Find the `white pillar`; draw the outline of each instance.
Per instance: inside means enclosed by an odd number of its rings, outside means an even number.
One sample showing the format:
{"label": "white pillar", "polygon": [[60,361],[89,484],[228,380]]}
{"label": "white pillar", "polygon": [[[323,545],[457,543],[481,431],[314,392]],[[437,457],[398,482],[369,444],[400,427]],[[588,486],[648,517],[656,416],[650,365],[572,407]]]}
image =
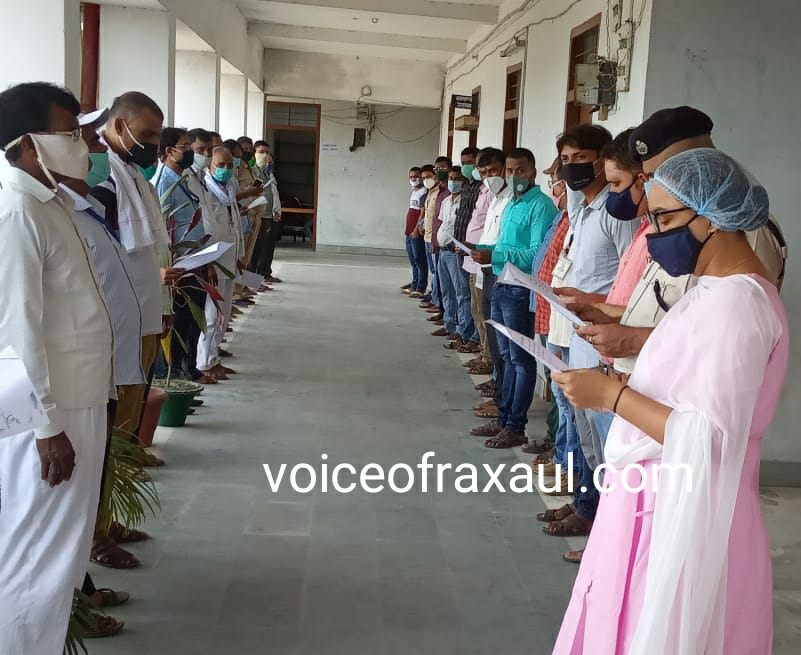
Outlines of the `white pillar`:
{"label": "white pillar", "polygon": [[222,74],[220,80],[220,110],[219,131],[224,139],[236,139],[244,134],[246,117],[246,107],[245,96],[247,88],[245,76],[240,74]]}
{"label": "white pillar", "polygon": [[249,82],[248,96],[247,121],[247,125],[246,134],[254,140],[263,139],[265,130],[264,121],[264,114],[265,104],[264,93],[253,83]]}
{"label": "white pillar", "polygon": [[3,0],[0,24],[0,41],[3,45],[4,55],[0,60],[0,90],[21,82],[47,81],[69,88],[78,98],[80,91],[81,45],[80,0],[27,0],[23,2]]}
{"label": "white pillar", "polygon": [[168,12],[118,6],[102,5],[100,15],[99,72],[99,106],[109,106],[115,97],[127,91],[139,91],[148,95],[160,106],[165,116],[165,125],[172,125],[174,117],[175,79],[175,47],[176,17]]}
{"label": "white pillar", "polygon": [[179,50],[176,54],[175,119],[174,124],[188,129],[199,128],[215,130],[218,123],[219,93],[219,59],[214,52]]}

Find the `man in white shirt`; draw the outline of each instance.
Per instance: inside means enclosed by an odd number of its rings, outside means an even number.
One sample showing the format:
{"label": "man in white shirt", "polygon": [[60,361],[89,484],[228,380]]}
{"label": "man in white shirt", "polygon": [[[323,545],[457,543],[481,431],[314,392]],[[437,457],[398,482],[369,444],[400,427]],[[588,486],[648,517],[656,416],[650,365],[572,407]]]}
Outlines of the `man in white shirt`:
{"label": "man in white shirt", "polygon": [[0,93],[0,141],[10,165],[0,197],[0,240],[4,245],[0,274],[5,282],[0,287],[0,344],[12,346],[21,357],[50,421],[43,428],[0,439],[0,653],[7,655],[61,655],[75,587],[80,585],[86,569],[98,500],[107,429],[107,402],[114,397],[112,324],[91,259],[74,221],[72,198],[57,186],[64,178],[85,176],[89,164],[87,149],[78,127],[79,103],[68,91],[45,83],[21,84]]}
{"label": "man in white shirt", "polygon": [[[502,216],[512,197],[512,190],[505,182],[505,169],[506,155],[502,150],[492,149],[485,152],[487,167],[487,175],[484,182],[489,188],[493,197],[488,208],[482,234],[471,257],[479,267],[476,282],[482,288],[482,312],[485,317],[491,316],[491,297],[496,278],[491,265],[481,265],[479,251],[493,246],[498,242]],[[493,367],[493,376],[492,385],[485,390],[498,402],[503,381],[503,362],[498,345],[496,331],[488,328],[487,336]],[[494,437],[500,432],[500,427],[492,420],[486,424],[470,429],[473,436]]]}
{"label": "man in white shirt", "polygon": [[[114,100],[103,134],[105,142],[109,149],[110,177],[114,184],[117,202],[117,225],[121,244],[128,254],[129,270],[139,299],[142,319],[142,369],[149,375],[156,359],[160,337],[168,333],[172,322],[172,302],[169,287],[179,279],[183,271],[171,268],[170,243],[158,196],[141,171],[156,163],[163,118],[163,113],[153,100],[140,92],[126,92]],[[118,400],[117,416],[122,418],[132,434],[137,433],[147,385],[127,385]]]}

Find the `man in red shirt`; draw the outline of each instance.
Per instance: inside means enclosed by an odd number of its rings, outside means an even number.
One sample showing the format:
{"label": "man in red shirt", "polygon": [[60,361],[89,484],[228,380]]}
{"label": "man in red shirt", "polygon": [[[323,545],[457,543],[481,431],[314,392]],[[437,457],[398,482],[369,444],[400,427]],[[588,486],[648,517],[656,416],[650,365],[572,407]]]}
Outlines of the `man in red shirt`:
{"label": "man in red shirt", "polygon": [[428,278],[428,266],[423,235],[418,225],[421,214],[422,204],[427,193],[427,189],[423,186],[420,167],[416,166],[409,169],[409,180],[411,188],[410,202],[406,217],[406,227],[405,231],[407,255],[412,269],[412,282],[401,288],[402,293],[406,293],[415,298],[420,298],[425,294]]}

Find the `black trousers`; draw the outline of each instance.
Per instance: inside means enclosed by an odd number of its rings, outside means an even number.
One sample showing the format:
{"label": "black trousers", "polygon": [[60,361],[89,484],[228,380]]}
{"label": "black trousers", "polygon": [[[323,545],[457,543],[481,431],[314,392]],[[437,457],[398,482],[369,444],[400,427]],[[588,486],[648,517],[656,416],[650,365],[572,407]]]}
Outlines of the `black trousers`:
{"label": "black trousers", "polygon": [[[198,341],[201,334],[201,329],[192,314],[189,304],[181,294],[176,293],[173,303],[174,321],[174,333],[172,337],[171,350],[174,371],[183,371],[193,378],[199,375],[196,366]],[[199,281],[192,276],[179,281],[178,285],[203,312],[205,307],[207,293],[199,286]]]}
{"label": "black trousers", "polygon": [[272,264],[274,256],[275,244],[280,235],[280,224],[266,217],[262,219],[260,229],[250,264],[249,269],[258,274],[267,277],[272,276]]}

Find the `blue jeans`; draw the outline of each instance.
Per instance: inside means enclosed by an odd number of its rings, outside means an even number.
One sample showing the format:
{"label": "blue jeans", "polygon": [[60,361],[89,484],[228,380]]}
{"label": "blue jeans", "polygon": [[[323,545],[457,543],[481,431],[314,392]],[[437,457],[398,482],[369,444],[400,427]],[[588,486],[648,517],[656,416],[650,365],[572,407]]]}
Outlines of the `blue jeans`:
{"label": "blue jeans", "polygon": [[[559,386],[551,381],[551,389],[559,411],[559,420],[555,438],[555,452],[554,461],[564,467],[567,463],[568,453],[573,452],[574,471],[578,473],[578,457],[577,453],[580,449],[579,439],[575,424],[575,411]],[[569,348],[557,346],[551,343],[547,343],[548,350],[557,355],[561,354],[562,361],[569,362]]]}
{"label": "blue jeans", "polygon": [[462,266],[464,259],[461,255],[456,254],[456,271],[453,275],[456,288],[458,308],[459,330],[463,340],[478,343],[480,342],[480,338],[479,333],[474,321],[471,309],[471,295],[470,274]]}
{"label": "blue jeans", "polygon": [[[503,363],[503,382],[498,407],[499,413],[498,424],[512,432],[524,432],[527,421],[527,414],[533,400],[536,380],[536,360],[502,334],[496,334],[498,346]],[[529,291],[522,287],[500,284],[496,284],[492,295],[491,318],[497,322],[528,337],[533,337],[534,327],[534,316],[529,309]]]}
{"label": "blue jeans", "polygon": [[[594,471],[589,465],[585,457],[581,448],[578,448],[574,454],[574,458],[578,463],[578,483],[576,486],[574,504],[577,514],[584,519],[594,520],[600,498],[600,494],[594,483],[593,475]],[[587,490],[582,492],[582,487]]]}
{"label": "blue jeans", "polygon": [[427,286],[428,276],[428,264],[426,256],[425,243],[422,238],[414,238],[408,235],[406,238],[406,248],[407,254],[412,270],[412,291],[425,292]]}
{"label": "blue jeans", "polygon": [[437,256],[431,253],[431,244],[427,242],[424,242],[424,247],[428,264],[432,279],[431,286],[431,303],[439,307],[441,304],[437,268]]}
{"label": "blue jeans", "polygon": [[459,319],[456,288],[453,282],[451,267],[452,258],[457,256],[454,253],[447,251],[441,251],[439,255],[438,270],[439,292],[443,309],[444,328],[450,333],[458,332],[459,323]]}
{"label": "blue jeans", "polygon": [[602,447],[604,447],[613,421],[615,417],[615,414],[611,412],[600,412],[593,410],[585,410],[594,424],[599,436]]}

